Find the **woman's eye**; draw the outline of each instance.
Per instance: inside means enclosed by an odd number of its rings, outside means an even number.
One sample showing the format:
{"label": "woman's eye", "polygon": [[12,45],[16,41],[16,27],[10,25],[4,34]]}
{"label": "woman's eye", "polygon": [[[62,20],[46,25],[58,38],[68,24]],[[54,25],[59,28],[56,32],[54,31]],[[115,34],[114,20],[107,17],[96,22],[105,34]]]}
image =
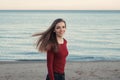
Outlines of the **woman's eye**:
{"label": "woman's eye", "polygon": [[59,27],[55,28],[57,29],[61,28]]}
{"label": "woman's eye", "polygon": [[56,29],[65,28],[65,26],[57,26]]}
{"label": "woman's eye", "polygon": [[61,27],[64,28],[65,28],[65,26]]}

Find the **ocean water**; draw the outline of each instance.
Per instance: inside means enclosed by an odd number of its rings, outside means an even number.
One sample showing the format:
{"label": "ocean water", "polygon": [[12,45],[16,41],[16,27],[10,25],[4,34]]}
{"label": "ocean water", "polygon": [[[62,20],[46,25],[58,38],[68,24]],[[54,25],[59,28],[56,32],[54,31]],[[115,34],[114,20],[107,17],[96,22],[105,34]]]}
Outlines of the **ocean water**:
{"label": "ocean water", "polygon": [[70,11],[62,10],[55,10],[57,11],[51,10],[4,10],[0,10],[0,61],[4,61],[29,60],[46,60],[46,55],[47,54],[38,52],[35,46],[35,43],[37,39],[37,37],[31,37],[32,34],[46,30],[56,18],[62,18],[66,21],[67,25],[67,30],[65,34],[65,38],[67,39],[68,43],[69,55],[67,58],[68,61],[95,61],[116,60],[120,60],[120,11],[115,11],[111,10],[107,11],[103,10],[104,11],[94,10],[96,11],[90,10],[68,10]]}

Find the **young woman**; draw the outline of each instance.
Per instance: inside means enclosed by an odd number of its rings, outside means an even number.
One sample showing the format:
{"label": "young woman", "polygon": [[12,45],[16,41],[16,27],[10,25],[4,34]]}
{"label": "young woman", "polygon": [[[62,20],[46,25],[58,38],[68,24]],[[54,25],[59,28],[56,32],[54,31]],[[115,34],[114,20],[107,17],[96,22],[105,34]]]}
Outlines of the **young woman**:
{"label": "young woman", "polygon": [[40,38],[38,39],[37,46],[38,50],[43,52],[43,51],[47,52],[47,64],[48,74],[46,78],[46,80],[65,80],[65,74],[64,70],[66,62],[66,58],[68,54],[68,50],[66,44],[67,46],[67,42],[63,36],[66,30],[66,23],[63,19],[59,18],[60,19],[56,19],[47,30],[41,33],[39,33],[32,36],[39,36],[40,34]]}

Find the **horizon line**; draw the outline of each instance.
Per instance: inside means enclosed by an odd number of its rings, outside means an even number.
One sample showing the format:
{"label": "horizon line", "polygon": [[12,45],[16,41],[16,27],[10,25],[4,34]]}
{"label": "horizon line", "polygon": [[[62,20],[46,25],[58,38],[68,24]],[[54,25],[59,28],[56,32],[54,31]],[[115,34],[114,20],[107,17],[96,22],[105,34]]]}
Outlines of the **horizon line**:
{"label": "horizon line", "polygon": [[[0,9],[0,10],[43,10],[44,11],[44,10],[54,10],[55,11],[54,9]],[[67,11],[73,11],[74,9],[73,10],[66,9]],[[101,11],[104,11],[104,9],[103,10],[101,9],[100,10],[98,9],[99,11],[101,10]],[[82,10],[82,9],[76,9],[76,10]],[[106,10],[111,11],[109,9],[106,9]],[[59,9],[64,11],[64,9]],[[60,11],[56,9],[56,11]],[[115,9],[111,9],[111,10],[115,10]],[[94,9],[91,9],[91,10],[94,10]],[[85,9],[86,11],[87,9]],[[89,9],[88,9],[89,10]],[[97,9],[96,9],[97,10]],[[117,9],[116,9],[117,10]],[[118,10],[119,10],[119,9]]]}

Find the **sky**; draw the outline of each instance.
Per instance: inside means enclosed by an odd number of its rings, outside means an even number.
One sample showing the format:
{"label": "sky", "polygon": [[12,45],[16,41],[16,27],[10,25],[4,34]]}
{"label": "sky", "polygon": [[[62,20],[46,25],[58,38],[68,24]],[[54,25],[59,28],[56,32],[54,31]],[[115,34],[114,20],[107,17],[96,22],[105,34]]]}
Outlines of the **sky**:
{"label": "sky", "polygon": [[0,10],[120,10],[120,0],[0,0]]}

